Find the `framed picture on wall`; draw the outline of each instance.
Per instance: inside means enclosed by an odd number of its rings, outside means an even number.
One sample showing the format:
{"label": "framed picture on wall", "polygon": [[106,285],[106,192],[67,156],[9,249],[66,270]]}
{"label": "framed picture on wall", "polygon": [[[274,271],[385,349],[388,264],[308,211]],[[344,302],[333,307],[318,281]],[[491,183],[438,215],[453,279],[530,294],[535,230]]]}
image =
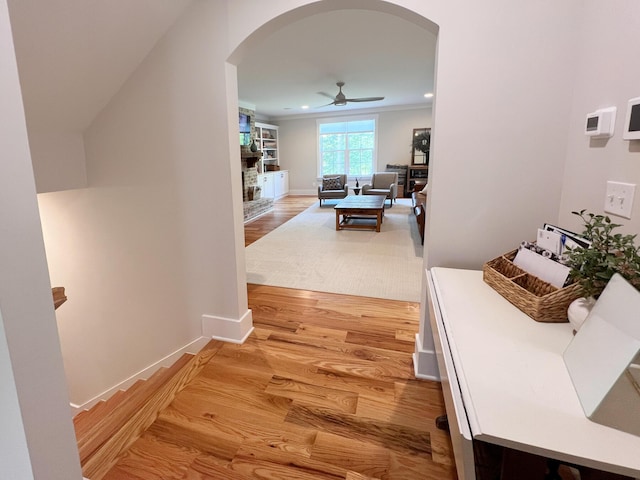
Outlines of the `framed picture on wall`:
{"label": "framed picture on wall", "polygon": [[430,128],[414,128],[412,138],[412,165],[428,165],[429,161],[430,139]]}

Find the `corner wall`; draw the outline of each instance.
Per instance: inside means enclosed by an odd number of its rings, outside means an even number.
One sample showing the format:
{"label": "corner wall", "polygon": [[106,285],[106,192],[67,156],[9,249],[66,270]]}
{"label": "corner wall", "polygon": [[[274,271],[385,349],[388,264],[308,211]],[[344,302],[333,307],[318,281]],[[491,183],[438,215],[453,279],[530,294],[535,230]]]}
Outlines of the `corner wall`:
{"label": "corner wall", "polygon": [[[604,214],[606,180],[637,184],[631,221],[615,215],[611,217],[614,222],[624,225],[619,232],[640,234],[640,141],[626,141],[622,138],[627,102],[631,98],[640,96],[640,64],[637,60],[637,46],[640,42],[640,4],[633,0],[616,1],[614,9],[609,4],[593,0],[585,1],[585,7],[579,40],[581,47],[575,73],[572,110],[569,127],[566,165],[564,170],[562,199],[559,210],[559,224],[571,230],[582,232],[582,222],[569,212],[584,209],[597,214]],[[614,136],[608,139],[592,139],[584,135],[585,114],[609,106],[617,106],[617,112]]]}
{"label": "corner wall", "polygon": [[[235,124],[227,114],[228,82],[236,82],[225,67],[224,37],[226,30],[224,2],[193,2],[95,120],[85,134],[88,188],[40,195],[39,199],[52,283],[66,287],[68,300],[58,311],[58,324],[72,403],[83,404],[202,336],[203,317],[235,321],[249,318],[244,277],[244,246],[237,248],[235,236],[242,224],[239,151],[229,151],[231,137],[237,146],[237,93],[234,100]],[[236,156],[237,168],[231,168],[231,157]]]}
{"label": "corner wall", "polygon": [[32,157],[37,192],[41,193],[80,188],[85,188],[87,184],[84,144],[82,133],[39,132],[33,129],[28,129],[29,140]]}

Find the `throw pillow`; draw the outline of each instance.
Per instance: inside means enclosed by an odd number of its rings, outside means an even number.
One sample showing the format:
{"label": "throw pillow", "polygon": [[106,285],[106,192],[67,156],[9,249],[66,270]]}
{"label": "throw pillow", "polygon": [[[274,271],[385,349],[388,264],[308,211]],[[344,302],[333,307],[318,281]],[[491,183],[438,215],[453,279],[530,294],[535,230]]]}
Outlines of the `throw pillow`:
{"label": "throw pillow", "polygon": [[326,177],[328,178],[323,178],[323,190],[339,190],[343,188],[342,182],[340,177]]}

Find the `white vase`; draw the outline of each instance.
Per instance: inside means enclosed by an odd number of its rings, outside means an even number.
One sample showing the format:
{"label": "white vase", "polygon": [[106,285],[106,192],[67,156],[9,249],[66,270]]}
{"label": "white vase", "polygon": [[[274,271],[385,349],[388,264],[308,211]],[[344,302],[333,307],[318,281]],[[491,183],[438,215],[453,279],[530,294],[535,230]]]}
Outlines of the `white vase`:
{"label": "white vase", "polygon": [[574,333],[579,330],[595,304],[596,300],[594,297],[582,297],[575,300],[569,305],[567,315],[568,315],[568,319],[574,330]]}

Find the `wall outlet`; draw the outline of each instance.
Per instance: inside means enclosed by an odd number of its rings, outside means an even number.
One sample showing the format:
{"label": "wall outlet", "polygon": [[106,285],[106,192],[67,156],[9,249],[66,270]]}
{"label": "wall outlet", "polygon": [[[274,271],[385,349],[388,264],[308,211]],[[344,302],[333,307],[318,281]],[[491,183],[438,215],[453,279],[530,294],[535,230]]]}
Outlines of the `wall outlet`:
{"label": "wall outlet", "polygon": [[636,185],[627,183],[608,181],[607,184],[604,211],[611,214],[629,219],[631,219],[631,212],[633,204],[635,189]]}

